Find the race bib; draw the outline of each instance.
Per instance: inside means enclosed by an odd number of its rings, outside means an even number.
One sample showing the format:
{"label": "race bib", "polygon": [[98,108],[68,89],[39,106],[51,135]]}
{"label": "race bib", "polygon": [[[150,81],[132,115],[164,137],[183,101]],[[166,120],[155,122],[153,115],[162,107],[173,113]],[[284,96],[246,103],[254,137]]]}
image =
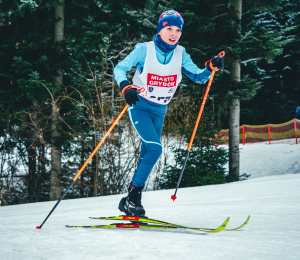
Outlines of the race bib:
{"label": "race bib", "polygon": [[145,95],[148,99],[154,101],[154,99],[156,103],[167,104],[174,94],[176,90],[177,80],[177,75],[162,76],[154,74],[148,73],[147,76],[147,90]]}

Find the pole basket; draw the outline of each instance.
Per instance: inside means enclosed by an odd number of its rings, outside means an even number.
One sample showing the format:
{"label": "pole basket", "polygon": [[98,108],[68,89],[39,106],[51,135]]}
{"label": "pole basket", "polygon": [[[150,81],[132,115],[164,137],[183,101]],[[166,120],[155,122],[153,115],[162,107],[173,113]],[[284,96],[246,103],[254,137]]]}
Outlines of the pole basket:
{"label": "pole basket", "polygon": [[176,201],[174,200],[178,198],[177,197],[173,195],[171,195],[171,199],[174,201]]}

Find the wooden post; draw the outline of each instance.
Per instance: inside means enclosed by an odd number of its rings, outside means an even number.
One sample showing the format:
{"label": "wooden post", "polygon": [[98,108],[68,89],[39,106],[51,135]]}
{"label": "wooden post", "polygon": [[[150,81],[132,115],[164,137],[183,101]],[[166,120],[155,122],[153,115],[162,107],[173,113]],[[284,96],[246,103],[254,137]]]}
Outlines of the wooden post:
{"label": "wooden post", "polygon": [[270,124],[268,124],[268,128],[269,140],[269,144],[271,144],[271,140],[270,131]]}
{"label": "wooden post", "polygon": [[298,144],[297,137],[297,129],[296,118],[294,118],[294,124],[295,134],[296,144]]}

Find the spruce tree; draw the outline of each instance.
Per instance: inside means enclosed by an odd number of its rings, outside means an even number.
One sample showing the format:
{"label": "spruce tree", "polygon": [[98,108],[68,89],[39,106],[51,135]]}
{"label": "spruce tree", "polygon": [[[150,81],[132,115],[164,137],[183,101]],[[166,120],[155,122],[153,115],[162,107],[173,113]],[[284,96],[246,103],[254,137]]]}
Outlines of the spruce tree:
{"label": "spruce tree", "polygon": [[[282,10],[261,13],[258,17],[258,22],[263,23],[265,28],[277,32],[284,32],[282,37],[287,43],[284,47],[281,54],[274,58],[274,63],[269,63],[261,59],[244,62],[243,69],[249,73],[255,74],[252,76],[259,78],[263,83],[263,87],[258,90],[258,94],[250,101],[243,101],[241,105],[241,120],[242,124],[255,124],[259,125],[268,123],[277,124],[288,121],[295,117],[295,112],[296,108],[300,103],[300,93],[299,82],[300,84],[298,69],[299,53],[298,49],[299,41],[299,2],[286,0],[281,3]],[[260,69],[252,69],[258,66]]]}
{"label": "spruce tree", "polygon": [[[201,68],[203,63],[223,50],[226,52],[225,61],[225,70],[216,74],[214,81],[211,88],[210,95],[217,107],[219,115],[219,122],[222,122],[225,114],[227,118],[234,119],[233,128],[238,130],[239,124],[239,108],[235,110],[231,108],[239,104],[240,101],[252,99],[256,95],[257,91],[262,85],[262,81],[255,77],[246,74],[240,69],[240,63],[251,60],[260,59],[264,59],[268,62],[273,62],[275,57],[282,53],[282,47],[289,42],[281,37],[285,31],[274,31],[266,27],[261,23],[257,22],[258,18],[256,17],[259,13],[268,12],[281,9],[279,5],[281,1],[243,1],[243,7],[240,1],[204,1],[200,0],[186,3],[187,2],[177,1],[167,2],[165,8],[172,8],[180,12],[185,20],[182,37],[180,43],[185,47],[195,63]],[[239,171],[238,148],[239,132],[236,131],[231,137],[231,141],[234,136],[235,142],[230,147],[230,180],[238,180]],[[193,88],[194,84],[184,81],[188,88]],[[227,120],[223,125],[224,127],[229,125]],[[240,16],[236,16],[236,11],[240,12]],[[258,69],[257,63],[256,66],[253,70]]]}
{"label": "spruce tree", "polygon": [[[20,152],[20,156],[28,155],[25,160],[28,165],[29,169],[26,185],[27,201],[36,201],[42,199],[35,189],[43,190],[42,200],[48,200],[50,196],[49,191],[50,172],[48,171],[50,164],[45,160],[45,150],[56,145],[56,151],[53,156],[58,154],[60,149],[63,157],[68,158],[75,154],[71,145],[76,144],[76,137],[94,135],[93,131],[82,126],[84,122],[90,121],[87,111],[72,101],[82,97],[87,98],[88,102],[95,103],[96,94],[85,90],[90,86],[91,71],[94,76],[92,80],[104,91],[99,94],[101,98],[111,94],[111,84],[106,83],[111,81],[112,69],[111,60],[115,65],[122,56],[128,54],[136,42],[143,38],[147,37],[152,25],[148,19],[149,11],[147,15],[142,12],[149,2],[138,2],[134,0],[116,1],[101,1],[91,0],[87,1],[67,0],[63,3],[57,0],[43,1],[45,0],[34,1],[2,0],[0,4],[0,35],[0,57],[2,61],[0,65],[1,136],[12,137],[9,133],[15,128],[20,129],[17,143],[26,147],[25,151]],[[67,185],[74,174],[74,169],[68,168],[64,162],[61,166],[56,167],[56,173],[59,181],[56,186],[54,200],[60,195],[60,189]],[[63,41],[54,41],[54,25],[62,21],[58,15],[55,19],[54,13],[57,8],[63,8],[65,12]],[[107,119],[112,117],[111,108],[106,109],[111,113],[100,119],[107,124]],[[56,134],[51,137],[51,122],[56,125]],[[43,185],[41,185],[41,175],[39,171],[44,172],[43,179]],[[89,156],[90,150],[86,149],[85,153]],[[116,86],[115,97],[119,94]],[[55,114],[50,121],[52,111]],[[76,96],[74,88],[79,91]],[[59,84],[53,79],[59,79]],[[55,101],[56,107],[52,106]]]}

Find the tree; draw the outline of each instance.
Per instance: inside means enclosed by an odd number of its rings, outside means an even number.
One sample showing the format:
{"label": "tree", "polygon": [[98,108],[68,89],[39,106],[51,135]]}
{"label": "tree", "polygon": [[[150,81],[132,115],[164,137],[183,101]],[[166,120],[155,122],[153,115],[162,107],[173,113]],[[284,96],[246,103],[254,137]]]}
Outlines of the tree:
{"label": "tree", "polygon": [[[120,107],[112,110],[106,101],[111,93],[111,81],[112,69],[110,63],[117,63],[119,59],[123,58],[141,38],[147,38],[149,31],[154,29],[142,10],[149,2],[131,0],[119,1],[99,1],[93,0],[85,1],[69,0],[65,2],[54,0],[46,1],[42,0],[34,1],[3,0],[0,4],[1,25],[0,56],[1,61],[0,68],[0,90],[1,94],[0,121],[1,144],[3,155],[8,154],[0,164],[8,171],[0,174],[5,195],[4,199],[9,204],[31,201],[49,200],[50,165],[48,160],[50,148],[53,147],[52,166],[52,176],[56,180],[54,197],[50,199],[58,199],[60,192],[74,176],[74,169],[70,170],[66,159],[76,155],[74,147],[83,135],[89,138],[84,153],[85,157],[99,140],[103,130],[107,130],[108,123]],[[92,166],[87,168],[87,178],[81,178],[85,186],[89,186],[89,191],[80,193],[86,196],[99,195],[99,184],[101,187],[100,194],[104,195],[108,192],[121,192],[121,188],[107,189],[107,161],[100,165],[99,156],[94,158]],[[77,96],[73,95],[73,99],[90,96],[89,102],[95,103],[95,97],[99,97],[99,102],[105,106],[104,113],[97,113],[95,128],[101,121],[101,129],[84,129],[83,123],[92,122],[84,109],[70,99],[69,91],[73,91],[75,87],[78,91]],[[62,31],[53,44],[53,27],[62,23],[63,19],[55,19],[54,15],[55,9],[64,10],[64,37],[62,42]],[[89,92],[91,78],[85,76],[91,74],[98,89]],[[20,150],[16,155],[17,161],[10,160],[16,149]],[[117,145],[111,145],[110,149],[122,151]],[[115,90],[115,101],[120,98]],[[126,177],[117,184],[126,183]],[[119,162],[119,169],[124,166],[123,162]],[[34,190],[34,196],[29,200],[28,194],[33,194]],[[44,194],[37,195],[37,188]],[[8,200],[6,194],[13,194]],[[70,197],[78,195],[75,191]],[[18,186],[23,188],[16,192]],[[23,197],[14,195],[21,193]],[[5,167],[8,163],[12,167]],[[106,168],[100,172],[102,166]],[[62,13],[56,16],[62,17]],[[86,182],[92,182],[92,186]],[[112,173],[114,168],[110,167]]]}
{"label": "tree", "polygon": [[[59,99],[52,98],[52,106],[51,121],[52,119],[51,128],[51,166],[50,189],[50,200],[58,200],[61,196],[61,186],[60,182],[59,173],[61,173],[61,142],[61,129],[58,111],[60,110],[58,105]],[[62,55],[62,43],[64,39],[64,6],[65,0],[58,0],[58,6],[55,7],[55,16],[54,39],[54,44],[57,49],[57,54],[60,58]],[[63,69],[60,61],[56,72],[57,74],[53,82],[54,88],[53,94],[55,98],[55,91],[59,92],[63,84]]]}
{"label": "tree", "polygon": [[257,21],[264,24],[265,29],[269,28],[273,31],[285,31],[281,38],[288,42],[285,46],[281,54],[275,57],[274,63],[268,63],[264,60],[254,60],[243,64],[243,70],[253,74],[253,67],[258,66],[251,63],[259,64],[260,69],[255,77],[259,77],[263,83],[264,87],[259,90],[257,95],[250,101],[243,101],[241,104],[241,123],[246,124],[264,124],[269,123],[276,124],[288,121],[295,117],[295,109],[300,103],[299,73],[297,73],[299,56],[298,48],[299,40],[299,4],[296,0],[293,5],[293,1],[285,0],[280,4],[283,9],[271,12],[265,12],[259,15]]}
{"label": "tree", "polygon": [[[207,60],[224,50],[226,52],[225,61],[225,70],[216,74],[210,93],[210,97],[214,102],[218,116],[216,120],[226,128],[229,124],[229,117],[231,121],[231,138],[230,161],[230,178],[233,180],[238,180],[239,170],[239,154],[238,149],[239,131],[232,131],[238,129],[239,125],[239,107],[240,101],[247,100],[251,100],[256,94],[258,89],[262,87],[262,82],[255,72],[250,76],[249,70],[244,74],[240,64],[251,59],[266,59],[267,62],[273,62],[274,58],[282,53],[282,47],[288,42],[282,39],[283,31],[280,32],[267,29],[262,24],[257,22],[255,15],[267,11],[278,10],[280,1],[244,1],[242,6],[242,1],[238,0],[226,1],[205,1],[201,0],[185,3],[179,0],[178,1],[166,2],[165,9],[172,8],[180,12],[185,20],[182,37],[180,43],[185,47],[195,63],[201,66]],[[192,91],[194,85],[184,80],[183,84]],[[259,68],[257,64],[253,71]]]}
{"label": "tree", "polygon": [[[229,175],[232,181],[239,181],[239,143],[240,109],[240,101],[238,98],[234,98],[230,106],[229,121]],[[241,34],[242,5],[242,0],[236,0],[232,2],[233,7],[232,34],[238,35],[239,38]],[[231,59],[230,70],[231,81],[233,84],[237,84],[240,82],[241,72],[241,67],[239,59]]]}
{"label": "tree", "polygon": [[[9,158],[17,148],[16,157],[14,164],[18,171],[9,171],[7,180],[12,180],[6,183],[17,183],[13,189],[7,188],[9,190],[15,190],[15,194],[22,193],[18,200],[10,199],[9,203],[41,200],[40,194],[37,190],[37,171],[36,167],[37,151],[36,147],[39,145],[40,137],[37,122],[42,122],[41,118],[37,118],[40,110],[43,106],[42,101],[45,97],[46,91],[35,80],[41,80],[41,82],[49,87],[49,77],[45,76],[51,71],[44,50],[48,47],[44,40],[48,37],[47,32],[47,25],[50,23],[43,23],[47,12],[47,6],[38,10],[38,5],[33,1],[24,1],[21,3],[18,1],[1,1],[1,35],[0,54],[2,62],[0,70],[1,90],[1,129],[1,133],[7,140],[13,141],[14,145],[10,151],[5,149]],[[9,122],[7,129],[2,123],[6,121]],[[11,162],[8,160],[3,162],[7,165]],[[23,169],[26,170],[26,178],[24,175]]]}

